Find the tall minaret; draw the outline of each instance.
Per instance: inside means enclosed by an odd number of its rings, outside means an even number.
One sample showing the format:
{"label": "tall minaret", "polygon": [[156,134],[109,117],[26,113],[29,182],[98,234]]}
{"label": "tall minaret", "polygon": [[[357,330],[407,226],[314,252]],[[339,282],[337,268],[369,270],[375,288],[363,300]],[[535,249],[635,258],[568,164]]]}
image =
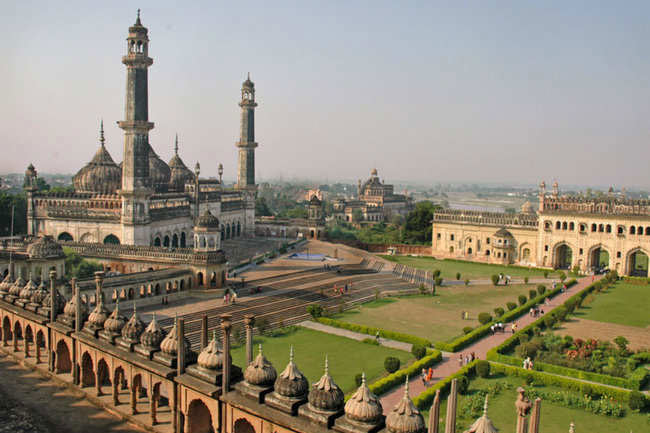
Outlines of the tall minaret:
{"label": "tall minaret", "polygon": [[150,241],[148,234],[149,213],[148,208],[148,196],[152,193],[149,172],[149,156],[148,133],[155,125],[148,121],[148,67],[152,65],[153,61],[148,55],[148,30],[140,23],[140,9],[135,24],[129,28],[129,34],[127,38],[127,54],[122,57],[122,62],[127,68],[127,77],[125,111],[125,120],[118,122],[119,127],[124,130],[124,158],[122,170],[122,188],[120,192],[122,196],[122,244],[149,245]]}
{"label": "tall minaret", "polygon": [[255,163],[254,156],[255,148],[259,145],[255,142],[254,125],[254,114],[257,104],[255,101],[255,91],[254,84],[250,79],[250,73],[247,79],[243,84],[241,91],[241,101],[239,105],[241,109],[240,138],[236,145],[239,149],[238,176],[236,188],[241,189],[255,190]]}

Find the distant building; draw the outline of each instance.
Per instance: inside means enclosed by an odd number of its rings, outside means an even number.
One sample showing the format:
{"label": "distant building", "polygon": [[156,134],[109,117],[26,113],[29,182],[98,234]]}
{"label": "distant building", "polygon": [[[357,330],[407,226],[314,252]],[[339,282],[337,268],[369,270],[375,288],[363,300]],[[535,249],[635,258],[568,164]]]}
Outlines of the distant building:
{"label": "distant building", "polygon": [[546,184],[541,182],[539,194],[539,211],[535,214],[530,203],[526,202],[519,213],[511,214],[447,209],[436,212],[434,216],[432,250],[434,257],[458,258],[482,262],[566,269],[577,267],[583,271],[601,268],[608,268],[627,275],[648,276],[648,256],[650,252],[650,200],[633,200],[614,195],[613,190],[607,195],[595,198],[580,196],[561,196],[556,181],[550,194],[546,194]]}

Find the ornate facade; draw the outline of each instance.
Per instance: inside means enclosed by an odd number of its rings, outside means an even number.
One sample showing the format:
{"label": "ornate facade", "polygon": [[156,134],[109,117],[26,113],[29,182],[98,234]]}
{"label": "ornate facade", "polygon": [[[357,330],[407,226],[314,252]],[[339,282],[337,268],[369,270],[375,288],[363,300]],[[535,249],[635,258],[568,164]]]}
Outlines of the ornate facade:
{"label": "ornate facade", "polygon": [[534,212],[529,202],[523,205],[521,213],[513,214],[445,209],[434,214],[433,228],[432,255],[439,257],[458,258],[482,262],[569,269],[578,268],[584,272],[602,268],[614,269],[621,274],[648,276],[648,256],[650,252],[650,200],[634,200],[615,196],[611,190],[609,195],[597,198],[561,195],[556,181],[548,194],[546,186],[543,181],[540,185],[538,212]]}
{"label": "ornate facade", "polygon": [[121,60],[127,70],[127,85],[124,120],[117,123],[124,132],[124,161],[117,165],[105,147],[103,121],[100,128],[100,145],[90,162],[73,177],[74,193],[52,193],[37,190],[37,170],[30,164],[25,174],[25,188],[28,200],[28,235],[49,235],[58,240],[94,243],[117,243],[130,245],[181,248],[191,247],[197,238],[194,234],[195,221],[208,209],[217,219],[222,240],[255,234],[255,172],[254,153],[257,146],[254,135],[255,89],[250,77],[242,84],[241,99],[241,122],[240,139],[236,144],[239,150],[238,182],[234,188],[225,188],[222,183],[223,168],[219,164],[219,180],[199,179],[200,167],[198,161],[192,173],[179,156],[177,135],[174,155],[167,165],[156,153],[149,139],[149,132],[155,125],[148,119],[148,68],[154,63],[148,52],[148,29],[142,26],[139,15],[134,25],[130,27],[127,39],[127,51]]}

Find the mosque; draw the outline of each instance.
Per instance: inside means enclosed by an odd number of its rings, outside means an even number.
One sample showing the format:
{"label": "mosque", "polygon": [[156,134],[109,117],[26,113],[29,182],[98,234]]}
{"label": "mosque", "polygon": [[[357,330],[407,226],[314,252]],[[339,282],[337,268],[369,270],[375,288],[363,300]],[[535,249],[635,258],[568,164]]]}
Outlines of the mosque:
{"label": "mosque", "polygon": [[255,87],[249,76],[242,85],[239,105],[241,109],[240,138],[236,145],[239,150],[238,176],[235,188],[225,188],[222,181],[223,167],[218,164],[219,179],[201,179],[198,161],[192,172],[179,156],[178,135],[175,142],[175,154],[167,164],[157,154],[149,139],[149,131],[155,127],[148,117],[148,68],[154,63],[149,54],[148,29],[143,26],[139,17],[129,29],[125,54],[121,59],[127,70],[127,84],[124,120],[117,123],[124,132],[123,161],[117,165],[105,146],[103,122],[100,127],[99,147],[91,160],[73,176],[74,192],[61,194],[37,190],[37,170],[30,164],[25,173],[28,213],[28,234],[35,236],[48,235],[60,241],[182,248],[189,248],[202,241],[193,226],[200,216],[209,214],[218,221],[222,240],[253,236],[255,232],[255,135],[254,131]]}

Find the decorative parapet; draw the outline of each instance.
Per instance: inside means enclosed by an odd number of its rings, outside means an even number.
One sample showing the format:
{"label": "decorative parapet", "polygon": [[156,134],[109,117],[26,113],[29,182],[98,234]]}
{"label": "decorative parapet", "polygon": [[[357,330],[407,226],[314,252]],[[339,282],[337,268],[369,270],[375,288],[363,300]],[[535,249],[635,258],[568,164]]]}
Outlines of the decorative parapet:
{"label": "decorative parapet", "polygon": [[556,197],[551,195],[543,197],[541,212],[545,214],[572,214],[595,215],[616,215],[639,216],[650,217],[650,200],[636,200],[612,197],[594,198],[589,198],[581,196],[562,196]]}
{"label": "decorative parapet", "polygon": [[83,256],[101,258],[126,258],[134,260],[145,261],[166,262],[176,264],[180,263],[201,265],[208,264],[221,264],[226,262],[226,258],[225,254],[222,250],[203,252],[197,252],[190,248],[183,248],[169,249],[161,247],[147,246],[123,245],[118,245],[95,243],[67,242],[61,242],[67,247],[72,249]]}
{"label": "decorative parapet", "polygon": [[527,228],[536,230],[538,226],[538,218],[536,214],[527,214],[523,213],[511,214],[495,212],[489,212],[465,210],[447,209],[435,212],[433,219],[434,223],[458,223],[493,226]]}

